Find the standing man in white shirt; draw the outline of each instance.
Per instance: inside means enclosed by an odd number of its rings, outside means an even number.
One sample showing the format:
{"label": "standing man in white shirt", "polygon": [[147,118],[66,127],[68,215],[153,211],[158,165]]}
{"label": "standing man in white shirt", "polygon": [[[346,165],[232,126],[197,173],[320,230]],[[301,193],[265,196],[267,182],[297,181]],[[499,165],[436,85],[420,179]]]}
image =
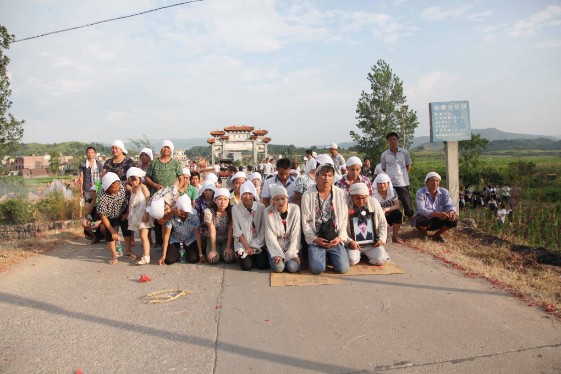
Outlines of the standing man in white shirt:
{"label": "standing man in white shirt", "polygon": [[399,135],[395,132],[391,132],[386,135],[386,137],[389,147],[389,149],[383,152],[381,156],[381,167],[390,178],[394,188],[395,189],[402,204],[406,216],[411,220],[414,214],[413,208],[411,202],[409,187],[410,184],[408,176],[411,170],[411,166],[412,162],[409,155],[408,151],[398,146]]}
{"label": "standing man in white shirt", "polygon": [[[335,169],[335,173],[340,176],[341,176],[346,173],[346,163],[345,159],[342,155],[338,153],[338,145],[335,143],[331,143],[330,145],[325,148],[328,149],[330,154],[333,161],[333,165]],[[342,171],[345,170],[345,172]]]}

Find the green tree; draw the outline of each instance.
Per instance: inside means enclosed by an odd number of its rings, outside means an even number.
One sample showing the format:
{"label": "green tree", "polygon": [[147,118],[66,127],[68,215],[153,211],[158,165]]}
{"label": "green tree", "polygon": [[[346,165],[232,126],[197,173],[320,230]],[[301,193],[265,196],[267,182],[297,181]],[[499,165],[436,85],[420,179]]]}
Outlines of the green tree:
{"label": "green tree", "polygon": [[5,27],[0,24],[0,157],[8,154],[18,149],[23,135],[23,126],[24,121],[17,121],[12,114],[8,113],[12,103],[9,99],[11,93],[10,84],[7,73],[7,66],[11,60],[3,52],[9,48],[10,43],[15,39],[14,35],[10,35]]}
{"label": "green tree", "polygon": [[141,138],[137,139],[133,139],[129,138],[129,141],[131,145],[129,147],[129,156],[133,154],[139,154],[141,149],[145,148],[149,148],[151,149],[153,148],[150,141],[144,133]]}
{"label": "green tree", "polygon": [[56,175],[60,174],[60,170],[61,162],[59,153],[56,151],[51,151],[49,154],[50,158],[49,165],[47,168],[49,172],[55,175]]}
{"label": "green tree", "polygon": [[393,131],[399,134],[401,147],[405,138],[405,147],[409,147],[413,141],[414,133],[418,123],[416,111],[411,110],[405,105],[406,97],[403,93],[403,82],[394,74],[387,63],[382,60],[378,60],[376,65],[372,67],[371,71],[368,76],[372,92],[368,93],[363,91],[357,105],[357,126],[361,132],[350,131],[350,135],[357,144],[355,150],[370,157],[374,160],[379,160],[381,154],[387,147],[386,134]]}
{"label": "green tree", "polygon": [[479,134],[472,133],[471,139],[462,141],[459,142],[460,174],[461,173],[467,173],[476,169],[480,164],[480,156],[485,148],[489,142],[487,139],[481,137],[481,135]]}

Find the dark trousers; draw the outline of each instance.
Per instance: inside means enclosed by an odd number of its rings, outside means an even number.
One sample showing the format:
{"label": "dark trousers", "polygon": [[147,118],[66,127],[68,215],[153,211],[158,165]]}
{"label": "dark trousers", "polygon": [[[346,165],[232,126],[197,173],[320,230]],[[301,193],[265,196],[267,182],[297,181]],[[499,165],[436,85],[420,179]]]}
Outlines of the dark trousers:
{"label": "dark trousers", "polygon": [[401,211],[402,210],[397,209],[389,213],[386,213],[385,216],[387,224],[391,227],[394,224],[402,224],[403,220],[403,215]]}
{"label": "dark trousers", "polygon": [[153,230],[155,234],[155,243],[159,245],[161,245],[163,244],[162,225],[157,222],[157,220],[154,220],[154,228]]}
{"label": "dark trousers", "polygon": [[251,270],[253,266],[261,270],[269,268],[268,258],[268,254],[265,248],[259,254],[249,255],[244,258],[238,258],[239,263],[242,270],[246,271]]}
{"label": "dark trousers", "polygon": [[454,221],[446,220],[441,220],[435,217],[430,217],[418,216],[416,219],[416,228],[424,227],[428,227],[427,231],[433,231],[438,230],[443,227],[453,228],[458,225],[458,217]]}
{"label": "dark trousers", "polygon": [[404,213],[407,217],[411,217],[414,215],[414,211],[412,206],[410,194],[409,190],[409,186],[404,186],[400,187],[394,186],[394,188],[396,191],[398,195],[398,197],[402,205],[404,212]]}
{"label": "dark trousers", "polygon": [[[168,247],[165,260],[164,259],[165,264],[169,265],[179,261],[180,257],[180,252],[179,254],[180,247],[180,243],[171,243]],[[199,257],[197,245],[196,240],[188,246],[184,248],[186,252],[186,259],[188,263],[196,263],[199,261]]]}

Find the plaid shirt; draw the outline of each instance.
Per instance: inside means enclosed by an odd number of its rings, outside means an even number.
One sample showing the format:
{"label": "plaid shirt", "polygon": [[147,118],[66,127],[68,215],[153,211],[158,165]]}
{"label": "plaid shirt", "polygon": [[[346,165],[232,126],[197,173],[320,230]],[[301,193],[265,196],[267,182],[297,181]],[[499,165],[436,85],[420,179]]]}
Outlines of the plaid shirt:
{"label": "plaid shirt", "polygon": [[[348,176],[344,175],[336,184],[336,186],[342,189],[346,192],[348,193],[351,185],[348,180]],[[369,194],[371,196],[373,195],[373,191],[372,186],[370,180],[366,177],[362,175],[359,175],[359,181],[357,182],[361,182],[366,184],[368,188]]]}

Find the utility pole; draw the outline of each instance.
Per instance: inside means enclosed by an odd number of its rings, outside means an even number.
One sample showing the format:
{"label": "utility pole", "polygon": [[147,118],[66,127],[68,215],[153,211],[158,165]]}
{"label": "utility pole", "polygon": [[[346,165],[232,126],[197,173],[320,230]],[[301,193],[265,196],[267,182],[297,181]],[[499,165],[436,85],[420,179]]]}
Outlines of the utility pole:
{"label": "utility pole", "polygon": [[403,129],[403,147],[405,150],[406,140],[406,127],[405,116],[407,113],[408,109],[408,105],[402,105],[401,108],[402,125]]}

